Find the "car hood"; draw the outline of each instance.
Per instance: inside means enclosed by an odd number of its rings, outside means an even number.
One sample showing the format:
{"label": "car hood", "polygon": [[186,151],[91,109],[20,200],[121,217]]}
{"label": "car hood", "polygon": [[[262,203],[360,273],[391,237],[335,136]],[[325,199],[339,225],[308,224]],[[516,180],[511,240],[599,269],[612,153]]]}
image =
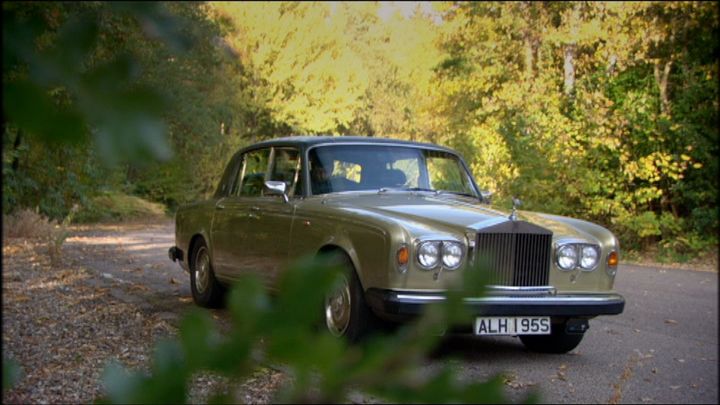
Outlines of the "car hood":
{"label": "car hood", "polygon": [[[509,220],[510,212],[480,202],[473,198],[447,194],[441,194],[398,192],[383,192],[385,193],[339,194],[325,196],[325,204],[347,211],[371,213],[396,220],[412,228],[427,228],[429,225],[435,227],[476,231]],[[562,217],[527,211],[517,211],[517,220],[529,222],[550,230],[555,235],[591,239],[590,235],[571,225],[562,221]]]}

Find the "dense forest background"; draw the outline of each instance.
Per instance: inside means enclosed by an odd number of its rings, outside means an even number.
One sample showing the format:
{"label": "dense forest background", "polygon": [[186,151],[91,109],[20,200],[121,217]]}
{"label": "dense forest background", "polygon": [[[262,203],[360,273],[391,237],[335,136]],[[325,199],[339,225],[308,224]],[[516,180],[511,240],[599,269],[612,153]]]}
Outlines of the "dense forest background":
{"label": "dense forest background", "polygon": [[214,190],[225,163],[238,148],[262,139],[299,134],[365,135],[434,142],[460,150],[481,187],[494,192],[500,206],[514,195],[524,200],[523,208],[579,217],[605,224],[619,236],[625,249],[658,249],[659,255],[687,258],[717,246],[719,28],[718,5],[711,2],[677,2],[343,3],[207,3],[3,2],[3,214],[30,207],[53,219],[63,219],[75,204],[80,207],[76,220],[102,220],[106,211],[132,196],[163,204],[170,213],[180,205],[208,196]]}

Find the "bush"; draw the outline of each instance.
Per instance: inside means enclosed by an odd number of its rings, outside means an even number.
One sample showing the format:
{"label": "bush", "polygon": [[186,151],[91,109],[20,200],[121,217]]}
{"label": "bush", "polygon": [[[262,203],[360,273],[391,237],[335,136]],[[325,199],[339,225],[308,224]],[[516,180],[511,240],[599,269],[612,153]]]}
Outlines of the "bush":
{"label": "bush", "polygon": [[53,233],[56,223],[41,215],[38,210],[22,209],[8,215],[3,215],[3,238],[11,237],[14,238],[24,238],[33,239],[46,238],[50,237]]}

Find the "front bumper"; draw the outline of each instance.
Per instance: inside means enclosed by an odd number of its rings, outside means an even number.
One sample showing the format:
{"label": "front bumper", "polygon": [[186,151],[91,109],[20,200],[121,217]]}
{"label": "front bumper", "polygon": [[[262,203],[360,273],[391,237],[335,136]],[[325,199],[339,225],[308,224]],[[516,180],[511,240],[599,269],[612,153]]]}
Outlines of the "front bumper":
{"label": "front bumper", "polygon": [[[606,294],[560,294],[541,296],[528,296],[496,295],[477,298],[464,298],[465,304],[472,314],[476,316],[547,316],[570,317],[591,317],[601,315],[613,315],[622,313],[626,301],[621,295],[613,293]],[[365,300],[377,315],[388,318],[409,317],[420,315],[427,305],[445,301],[445,295],[441,293],[429,293],[387,290],[371,288],[366,291]]]}

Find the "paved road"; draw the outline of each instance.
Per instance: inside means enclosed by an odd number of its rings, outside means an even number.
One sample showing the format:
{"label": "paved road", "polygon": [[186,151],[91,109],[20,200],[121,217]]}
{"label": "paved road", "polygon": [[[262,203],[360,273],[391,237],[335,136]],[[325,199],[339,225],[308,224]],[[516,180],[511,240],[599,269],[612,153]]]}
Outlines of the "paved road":
{"label": "paved road", "polygon": [[508,391],[512,398],[520,399],[526,394],[528,385],[540,391],[542,402],[553,403],[718,403],[718,273],[670,270],[620,265],[615,287],[626,299],[625,311],[621,315],[600,317],[590,321],[590,329],[578,348],[566,355],[543,355],[526,352],[518,339],[509,337],[495,338],[458,337],[448,339],[443,346],[440,358],[459,358],[464,375],[469,378],[485,378],[500,371],[509,374]]}
{"label": "paved road", "polygon": [[[627,300],[624,313],[618,316],[601,317],[590,321],[590,330],[578,348],[566,355],[544,355],[526,352],[518,339],[510,337],[482,338],[467,336],[449,336],[425,366],[428,371],[447,361],[455,360],[463,378],[484,380],[498,373],[505,373],[508,396],[514,399],[522,399],[532,390],[539,391],[542,403],[718,403],[718,273],[660,269],[621,265],[616,280],[616,288]],[[172,224],[142,229],[86,233],[68,239],[68,249],[84,250],[82,258],[104,278],[116,282],[139,283],[151,287],[151,292],[138,292],[136,297],[120,297],[166,313],[170,319],[192,304],[178,305],[178,297],[186,303],[190,294],[188,276],[167,259],[167,249],[173,242]]]}

